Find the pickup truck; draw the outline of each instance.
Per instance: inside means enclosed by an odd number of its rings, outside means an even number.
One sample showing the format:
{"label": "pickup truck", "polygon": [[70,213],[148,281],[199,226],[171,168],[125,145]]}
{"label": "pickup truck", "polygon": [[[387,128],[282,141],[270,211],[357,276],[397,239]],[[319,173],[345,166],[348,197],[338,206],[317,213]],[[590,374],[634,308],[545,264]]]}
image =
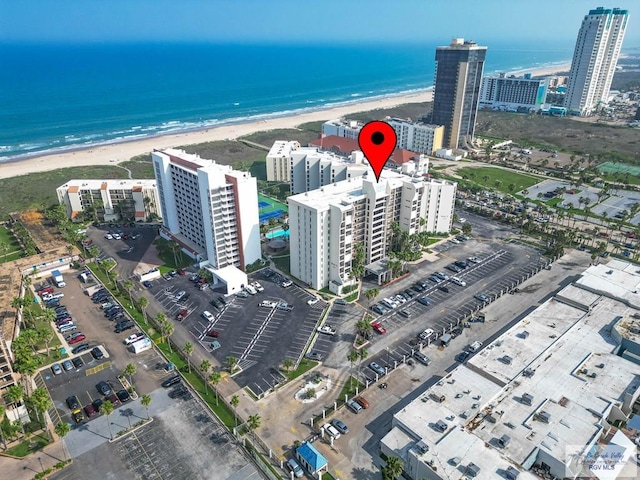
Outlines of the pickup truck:
{"label": "pickup truck", "polygon": [[335,335],[337,331],[334,327],[328,324],[326,324],[322,326],[317,328],[317,332],[325,334],[330,335]]}

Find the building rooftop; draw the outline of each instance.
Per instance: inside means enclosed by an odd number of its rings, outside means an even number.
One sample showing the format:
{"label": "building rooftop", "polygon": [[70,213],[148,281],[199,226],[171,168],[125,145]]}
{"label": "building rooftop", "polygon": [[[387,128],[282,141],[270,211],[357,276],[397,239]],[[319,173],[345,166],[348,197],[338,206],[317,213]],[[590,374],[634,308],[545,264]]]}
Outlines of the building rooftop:
{"label": "building rooftop", "polygon": [[133,190],[140,187],[147,188],[155,187],[156,183],[155,179],[111,179],[107,180],[101,179],[72,179],[57,188],[66,188],[71,193],[76,193],[81,190],[94,190],[107,189],[111,190],[120,189],[131,189]]}
{"label": "building rooftop", "polygon": [[312,466],[315,472],[319,470],[328,464],[327,460],[310,442],[306,442],[297,448],[298,455],[306,460],[308,464]]}
{"label": "building rooftop", "polygon": [[[541,452],[564,463],[568,452],[580,453],[602,436],[604,420],[614,408],[630,407],[640,395],[640,375],[637,365],[615,354],[618,346],[610,331],[618,321],[640,315],[627,301],[628,289],[640,280],[640,272],[636,273],[626,262],[612,261],[608,264],[590,267],[576,284],[567,286],[483,349],[465,364],[461,365],[417,399],[395,415],[393,424],[411,433],[429,447],[428,455],[436,456],[435,464],[441,466],[451,478],[460,478],[455,466],[447,463],[453,457],[460,466],[472,463],[483,471],[494,473],[498,464],[532,465],[532,458]],[[584,284],[600,288],[601,294],[584,288]],[[603,278],[613,278],[614,282],[605,282]],[[388,438],[393,444],[395,436]]]}
{"label": "building rooftop", "polygon": [[345,155],[349,155],[351,152],[360,150],[357,140],[334,135],[330,135],[325,137],[316,139],[310,142],[310,145],[316,146],[325,151],[331,151]]}
{"label": "building rooftop", "polygon": [[296,141],[290,141],[276,140],[273,144],[269,151],[268,156],[272,157],[276,157],[280,156],[287,157],[292,151],[300,148],[300,143]]}

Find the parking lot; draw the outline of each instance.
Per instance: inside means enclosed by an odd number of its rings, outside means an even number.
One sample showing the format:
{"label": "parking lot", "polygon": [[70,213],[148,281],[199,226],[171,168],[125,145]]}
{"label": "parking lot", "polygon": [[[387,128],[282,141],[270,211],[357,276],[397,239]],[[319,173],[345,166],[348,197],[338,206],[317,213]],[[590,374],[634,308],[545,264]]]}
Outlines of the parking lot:
{"label": "parking lot", "polygon": [[[313,306],[306,303],[316,297],[294,284],[286,288],[279,285],[283,279],[275,275],[270,277],[264,274],[270,270],[263,270],[250,279],[259,281],[265,291],[244,298],[233,296],[226,299],[227,305],[217,307],[211,304],[211,300],[219,298],[221,294],[208,288],[202,291],[190,280],[191,274],[176,275],[170,281],[163,278],[153,281],[149,290],[167,313],[167,317],[175,319],[179,312],[186,309],[190,314],[176,325],[184,328],[223,366],[227,366],[227,356],[235,357],[241,370],[234,378],[239,385],[250,388],[257,397],[286,379],[278,370],[286,358],[296,362],[302,357],[308,341],[313,334],[327,304],[319,299]],[[261,301],[282,302],[294,308],[290,311],[275,307],[260,307]],[[185,292],[189,297],[178,300],[179,292]],[[205,310],[213,316],[209,320],[202,315]]]}

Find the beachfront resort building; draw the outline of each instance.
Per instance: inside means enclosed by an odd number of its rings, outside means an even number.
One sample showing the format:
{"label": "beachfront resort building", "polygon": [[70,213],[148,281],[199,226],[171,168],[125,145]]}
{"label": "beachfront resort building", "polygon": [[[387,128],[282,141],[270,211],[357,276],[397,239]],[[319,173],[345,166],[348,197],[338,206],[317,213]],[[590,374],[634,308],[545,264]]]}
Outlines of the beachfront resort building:
{"label": "beachfront resort building", "polygon": [[431,124],[445,126],[443,146],[450,149],[472,147],[480,90],[487,47],[479,46],[474,41],[466,41],[461,38],[454,38],[449,46],[441,46],[436,49],[436,65],[433,108],[431,115]]}
{"label": "beachfront resort building", "polygon": [[397,143],[396,148],[429,155],[434,155],[437,150],[442,148],[444,137],[444,127],[440,125],[432,125],[421,122],[413,122],[410,120],[395,118],[388,118],[384,120],[396,131]]}
{"label": "beachfront resort building", "polygon": [[497,76],[483,77],[480,95],[479,106],[480,108],[527,113],[540,110],[546,102],[546,97],[548,88],[546,79],[533,79],[529,73],[519,77],[514,75],[507,76],[503,73]]}
{"label": "beachfront resort building", "polygon": [[160,204],[155,180],[114,179],[110,180],[70,180],[56,189],[59,204],[65,206],[69,219],[93,219],[106,222],[119,221],[152,221],[160,217]]}
{"label": "beachfront resort building", "polygon": [[163,222],[162,235],[180,244],[185,252],[203,264],[214,276],[214,281],[220,281],[226,284],[228,293],[236,292],[247,283],[246,275],[241,271],[261,257],[258,208],[257,181],[247,172],[234,170],[231,166],[221,165],[177,149],[169,149],[162,151],[153,151],[152,158],[160,201]]}
{"label": "beachfront resort building", "polygon": [[627,10],[598,7],[589,11],[584,18],[578,34],[571,66],[567,92],[564,105],[570,114],[584,116],[590,115],[608,101],[609,92],[619,56],[629,17]]}
{"label": "beachfront resort building", "polygon": [[369,168],[362,153],[358,150],[354,151],[347,157],[328,151],[324,151],[317,147],[301,147],[298,142],[276,141],[266,158],[267,168],[267,181],[289,182],[291,194],[296,194],[316,189],[326,185],[351,178],[362,176]]}
{"label": "beachfront resort building", "polygon": [[449,232],[452,225],[457,184],[453,182],[426,179],[421,176],[411,176],[385,169],[377,183],[373,174],[349,179],[314,190],[288,197],[290,246],[290,271],[296,278],[318,290],[328,287],[333,293],[340,293],[345,286],[353,284],[351,268],[358,244],[364,249],[364,264],[368,266],[368,272],[377,274],[380,281],[388,278],[389,271],[384,267],[389,256],[393,222],[397,222],[401,230],[412,234],[424,231],[437,232]]}
{"label": "beachfront resort building", "polygon": [[361,129],[364,125],[363,123],[353,120],[338,119],[336,120],[331,120],[324,123],[322,127],[322,136],[337,136],[354,140],[357,140]]}
{"label": "beachfront resort building", "polygon": [[[509,329],[394,415],[390,432],[380,441],[381,451],[388,456],[398,456],[403,460],[406,478],[436,480],[473,478],[504,478],[518,480],[544,478],[637,478],[635,436],[627,427],[630,418],[639,407],[640,383],[638,368],[640,361],[640,301],[637,293],[640,288],[640,276],[636,265],[618,260],[612,260],[607,263],[589,267],[577,281],[565,287],[515,324]],[[618,451],[617,460],[609,465],[616,474],[604,477],[598,475],[598,469],[603,470],[604,451]]]}

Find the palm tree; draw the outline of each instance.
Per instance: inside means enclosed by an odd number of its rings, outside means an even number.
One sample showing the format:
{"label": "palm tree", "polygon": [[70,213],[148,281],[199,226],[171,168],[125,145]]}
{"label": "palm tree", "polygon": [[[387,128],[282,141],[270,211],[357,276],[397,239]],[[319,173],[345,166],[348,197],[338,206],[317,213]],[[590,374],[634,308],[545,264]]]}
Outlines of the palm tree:
{"label": "palm tree", "polygon": [[284,369],[288,372],[290,371],[290,370],[295,364],[293,360],[289,358],[287,358],[283,360],[282,365]]}
{"label": "palm tree", "polygon": [[169,338],[174,332],[175,328],[172,322],[165,318],[165,319],[160,325],[160,329],[163,340],[168,344],[170,351],[172,351],[171,346],[171,342],[170,344]]}
{"label": "palm tree", "polygon": [[177,269],[178,265],[177,254],[181,250],[181,246],[174,241],[170,241],[169,243],[168,241],[168,246],[169,250],[173,253],[174,259],[174,265]]}
{"label": "palm tree", "polygon": [[233,356],[227,356],[226,361],[228,367],[231,374],[233,374],[238,362],[237,358]]}
{"label": "palm tree", "polygon": [[237,408],[240,402],[239,398],[236,394],[230,399],[230,403],[234,410],[234,411],[235,422],[236,428],[238,423]]}
{"label": "palm tree", "polygon": [[152,402],[152,398],[151,396],[147,394],[143,394],[141,400],[141,405],[145,407],[147,415],[147,419],[149,419],[149,409],[148,411],[149,406]]}
{"label": "palm tree", "polygon": [[[14,404],[18,408],[24,397],[24,391],[22,386],[18,385],[12,385],[6,389],[5,397],[10,404]],[[24,434],[24,426],[22,421],[18,420],[19,425],[22,431],[23,436]]]}
{"label": "palm tree", "polygon": [[261,417],[259,415],[255,414],[249,417],[247,421],[247,425],[250,431],[254,437],[255,439],[255,430],[259,428],[260,426],[261,421]]}
{"label": "palm tree", "polygon": [[360,358],[359,351],[358,351],[354,349],[349,352],[348,357],[349,362],[350,360],[351,367],[350,384],[350,388],[353,388],[353,369],[354,365],[358,360]]}
{"label": "palm tree", "polygon": [[191,373],[190,358],[190,357],[194,352],[194,345],[190,342],[186,342],[183,349],[184,352],[188,363],[188,367],[189,373]]}
{"label": "palm tree", "polygon": [[142,296],[138,299],[138,304],[143,314],[143,318],[146,323],[146,309],[149,303],[148,299],[146,297]]}
{"label": "palm tree", "polygon": [[[59,437],[63,438],[69,433],[71,428],[68,423],[60,421],[55,427],[55,432]],[[66,449],[64,449],[65,451],[65,461],[66,459]]]}
{"label": "palm tree", "polygon": [[210,362],[206,359],[203,359],[200,365],[200,370],[204,380],[205,378],[205,393],[207,393],[207,382],[206,380],[208,373],[212,366]]}
{"label": "palm tree", "polygon": [[379,295],[380,291],[378,288],[371,288],[365,291],[365,296],[368,300],[369,305],[370,305],[372,300],[373,300]]}
{"label": "palm tree", "polygon": [[373,329],[370,322],[371,316],[367,315],[356,323],[356,328],[357,332],[364,338],[368,338],[370,335]]}
{"label": "palm tree", "polygon": [[214,371],[209,375],[208,380],[213,386],[214,390],[216,394],[216,405],[219,405],[218,401],[219,401],[218,397],[217,386],[221,380],[222,376],[220,372],[218,371]]}
{"label": "palm tree", "polygon": [[134,284],[131,280],[127,279],[122,284],[123,287],[127,292],[129,296],[131,302],[133,303],[132,295],[133,287],[134,289]]}
{"label": "palm tree", "polygon": [[[5,406],[4,404],[0,404],[0,425],[1,425],[4,419],[5,415]],[[7,445],[6,440],[3,433],[2,428],[0,428],[0,437],[2,440],[4,447],[5,451],[7,449]]]}
{"label": "palm tree", "polygon": [[110,440],[113,440],[113,436],[109,419],[110,414],[113,413],[114,409],[114,405],[113,404],[110,400],[106,400],[100,407],[100,413],[104,414],[106,417],[109,428],[110,436]]}
{"label": "palm tree", "polygon": [[51,400],[47,391],[45,388],[39,387],[34,390],[31,395],[30,399],[37,413],[41,423],[43,427],[48,433],[49,431],[46,427],[45,422],[45,418],[44,413],[51,408],[52,404]]}
{"label": "palm tree", "polygon": [[362,364],[362,363],[369,355],[369,353],[367,349],[365,348],[360,348],[362,349],[358,350],[358,354],[360,361],[360,368]]}
{"label": "palm tree", "polygon": [[402,474],[404,467],[403,460],[396,456],[391,457],[387,458],[385,467],[382,468],[382,475],[384,480],[395,480]]}
{"label": "palm tree", "polygon": [[132,387],[132,376],[136,374],[137,370],[136,364],[130,363],[128,364],[127,364],[123,372],[123,374],[129,377],[129,383]]}

